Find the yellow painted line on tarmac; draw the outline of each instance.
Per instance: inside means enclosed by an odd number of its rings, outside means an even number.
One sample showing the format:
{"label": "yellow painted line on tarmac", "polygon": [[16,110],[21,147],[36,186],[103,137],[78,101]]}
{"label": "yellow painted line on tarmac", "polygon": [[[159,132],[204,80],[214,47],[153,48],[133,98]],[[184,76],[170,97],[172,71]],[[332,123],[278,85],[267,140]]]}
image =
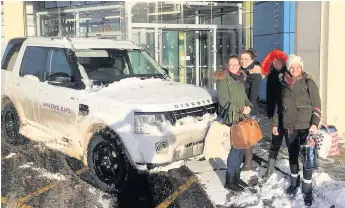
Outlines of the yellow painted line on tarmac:
{"label": "yellow painted line on tarmac", "polygon": [[86,166],[82,168],[75,171],[76,174],[79,175],[86,171],[87,169],[88,171],[88,167]]}
{"label": "yellow painted line on tarmac", "polygon": [[[15,198],[14,201],[15,203],[16,201],[16,207],[19,208],[32,208],[32,206],[27,205],[23,203],[18,202]],[[8,199],[6,197],[2,197],[1,195],[1,204],[5,204],[8,203]]]}
{"label": "yellow painted line on tarmac", "polygon": [[[40,188],[34,192],[27,194],[27,195],[16,200],[17,204],[17,207],[22,208],[28,208],[32,207],[24,204],[24,203],[29,200],[33,197],[38,196],[43,193],[53,188],[57,185],[57,182],[53,182],[45,186]],[[86,166],[82,168],[75,171],[77,175],[78,175],[88,170],[88,167]],[[7,202],[7,198],[5,197],[1,197],[1,204],[6,204]]]}
{"label": "yellow painted line on tarmac", "polygon": [[189,178],[183,185],[179,186],[177,190],[164,201],[157,206],[156,208],[167,208],[172,202],[176,200],[177,196],[178,197],[185,191],[193,184],[198,182],[198,179],[194,176],[193,176]]}
{"label": "yellow painted line on tarmac", "polygon": [[2,197],[1,195],[1,204],[5,204],[7,202],[7,198],[6,197]]}
{"label": "yellow painted line on tarmac", "polygon": [[53,188],[57,185],[57,182],[53,182],[45,186],[40,188],[34,192],[28,194],[24,197],[22,197],[18,199],[18,203],[23,204],[27,201],[33,197],[37,196]]}
{"label": "yellow painted line on tarmac", "polygon": [[17,205],[18,208],[31,208],[33,207],[25,204],[21,204],[23,205]]}

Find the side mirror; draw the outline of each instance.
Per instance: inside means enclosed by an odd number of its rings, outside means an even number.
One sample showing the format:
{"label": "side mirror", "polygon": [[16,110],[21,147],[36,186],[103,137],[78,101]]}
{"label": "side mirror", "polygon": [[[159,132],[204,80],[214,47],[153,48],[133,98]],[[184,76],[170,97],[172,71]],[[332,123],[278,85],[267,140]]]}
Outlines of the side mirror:
{"label": "side mirror", "polygon": [[76,85],[74,84],[76,83],[72,82],[72,78],[66,73],[62,72],[56,72],[58,73],[53,73],[49,75],[48,75],[47,79],[47,83],[51,85],[61,86],[66,87],[72,87]]}

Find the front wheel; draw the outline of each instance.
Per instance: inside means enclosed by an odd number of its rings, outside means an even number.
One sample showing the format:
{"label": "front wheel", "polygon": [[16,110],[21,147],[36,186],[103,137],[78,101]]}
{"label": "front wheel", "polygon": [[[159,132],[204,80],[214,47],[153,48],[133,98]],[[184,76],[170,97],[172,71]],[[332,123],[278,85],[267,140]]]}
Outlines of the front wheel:
{"label": "front wheel", "polygon": [[23,136],[19,134],[20,126],[20,120],[16,109],[13,103],[9,100],[8,100],[3,103],[3,105],[1,115],[1,130],[3,134],[6,141],[7,142],[13,145],[18,145],[25,144],[27,141]]}
{"label": "front wheel", "polygon": [[92,174],[94,181],[99,188],[107,192],[113,193],[121,191],[128,174],[128,165],[125,154],[120,147],[116,142],[117,137],[113,139],[106,135],[100,134],[96,134],[90,141],[88,148],[88,155],[87,159],[89,168]]}

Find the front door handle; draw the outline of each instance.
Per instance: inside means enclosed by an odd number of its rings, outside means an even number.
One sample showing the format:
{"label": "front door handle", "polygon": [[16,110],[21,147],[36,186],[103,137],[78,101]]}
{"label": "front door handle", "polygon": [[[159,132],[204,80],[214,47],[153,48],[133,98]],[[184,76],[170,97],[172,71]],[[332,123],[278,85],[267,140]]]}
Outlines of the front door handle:
{"label": "front door handle", "polygon": [[87,116],[89,113],[89,106],[84,104],[79,104],[79,115],[83,116]]}

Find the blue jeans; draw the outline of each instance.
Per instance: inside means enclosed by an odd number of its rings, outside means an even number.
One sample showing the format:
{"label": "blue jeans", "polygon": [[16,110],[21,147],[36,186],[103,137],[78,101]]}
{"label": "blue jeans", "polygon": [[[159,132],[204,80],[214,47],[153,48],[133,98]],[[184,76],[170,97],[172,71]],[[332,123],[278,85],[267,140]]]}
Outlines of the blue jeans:
{"label": "blue jeans", "polygon": [[246,149],[237,149],[232,147],[229,153],[227,161],[227,172],[231,174],[235,174],[236,170],[239,170],[243,161],[245,150]]}

